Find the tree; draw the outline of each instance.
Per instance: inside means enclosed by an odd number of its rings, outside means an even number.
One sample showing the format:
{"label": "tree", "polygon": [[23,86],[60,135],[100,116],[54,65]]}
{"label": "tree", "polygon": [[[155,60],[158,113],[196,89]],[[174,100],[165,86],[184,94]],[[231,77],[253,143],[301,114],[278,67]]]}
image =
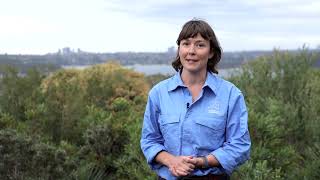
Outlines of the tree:
{"label": "tree", "polygon": [[14,130],[10,129],[4,129],[0,131],[0,179],[12,179],[16,180],[31,179],[46,179],[50,180],[57,179],[62,179],[67,177],[71,173],[72,165],[67,163],[66,154],[64,150],[58,149],[48,144],[41,143],[35,139],[23,134],[18,133]]}
{"label": "tree", "polygon": [[[313,177],[318,177],[320,173],[304,168],[316,153],[317,147],[315,144],[319,144],[319,127],[320,123],[319,119],[320,113],[320,100],[317,95],[320,91],[319,82],[320,75],[319,70],[313,67],[314,62],[320,55],[316,53],[303,49],[296,53],[282,52],[275,50],[271,56],[263,56],[254,61],[248,63],[241,69],[238,75],[229,79],[236,84],[244,93],[249,111],[249,126],[253,145],[251,156],[251,160],[238,171],[234,176],[237,179],[265,179],[257,173],[257,169],[262,173],[271,174],[276,179],[292,179],[296,178],[301,179],[311,177],[307,172],[311,173]],[[313,162],[316,167],[319,166],[319,160]],[[246,171],[252,167],[253,171]]]}
{"label": "tree", "polygon": [[36,69],[29,69],[26,75],[20,75],[17,69],[11,66],[7,66],[4,70],[1,80],[0,85],[1,83],[0,96],[0,107],[2,111],[7,113],[14,117],[15,121],[23,121],[27,120],[26,113],[31,102],[37,102],[36,99],[38,98],[39,92],[38,90],[43,77],[40,72]]}

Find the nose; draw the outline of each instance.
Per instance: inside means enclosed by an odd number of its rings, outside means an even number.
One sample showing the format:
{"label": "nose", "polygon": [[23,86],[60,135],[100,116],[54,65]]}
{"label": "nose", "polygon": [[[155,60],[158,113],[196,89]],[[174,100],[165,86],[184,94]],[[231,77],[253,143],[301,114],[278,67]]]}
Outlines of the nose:
{"label": "nose", "polygon": [[195,45],[191,44],[188,49],[188,54],[193,55],[195,54]]}

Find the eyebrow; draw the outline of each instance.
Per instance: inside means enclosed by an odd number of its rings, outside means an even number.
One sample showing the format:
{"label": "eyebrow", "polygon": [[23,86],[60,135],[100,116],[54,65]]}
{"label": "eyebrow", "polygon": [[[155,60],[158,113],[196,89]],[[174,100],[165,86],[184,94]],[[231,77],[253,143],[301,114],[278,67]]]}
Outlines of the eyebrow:
{"label": "eyebrow", "polygon": [[[197,40],[194,42],[198,43],[201,42],[206,43],[208,41],[204,39],[205,40]],[[187,38],[189,39],[184,39],[181,41],[191,41],[191,38]]]}

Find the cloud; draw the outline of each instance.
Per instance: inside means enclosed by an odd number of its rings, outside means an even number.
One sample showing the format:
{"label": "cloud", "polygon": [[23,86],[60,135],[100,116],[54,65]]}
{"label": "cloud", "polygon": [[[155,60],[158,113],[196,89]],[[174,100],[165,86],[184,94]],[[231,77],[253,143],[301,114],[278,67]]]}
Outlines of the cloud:
{"label": "cloud", "polygon": [[161,1],[139,0],[128,1],[126,0],[108,0],[106,4],[106,9],[133,15],[139,18],[168,21],[185,19],[186,17],[201,16],[211,19],[219,20],[220,19],[230,19],[234,18],[245,19],[254,19],[258,20],[262,18],[292,17],[301,18],[320,18],[320,2],[315,0],[308,0],[304,1],[298,0],[278,0],[260,1],[244,0],[234,1],[228,0],[224,1],[210,0],[204,0],[200,1],[192,0],[184,0],[186,1],[179,0],[171,1],[167,0]]}
{"label": "cloud", "polygon": [[57,25],[51,24],[40,18],[35,19],[34,17],[24,16],[0,16],[0,22],[4,25],[0,29],[0,33],[6,34],[8,36],[31,35],[30,34],[42,33],[49,32],[47,33],[59,31],[60,29]]}
{"label": "cloud", "polygon": [[1,53],[10,47],[16,49],[29,49],[34,48],[36,51],[45,47],[50,51],[67,46],[94,52],[137,51],[165,51],[167,47],[175,45],[175,41],[183,24],[194,17],[206,20],[213,27],[225,49],[232,50],[253,49],[260,48],[265,49],[275,47],[300,47],[304,43],[314,44],[319,43],[320,15],[320,1],[314,0],[273,0],[263,1],[241,0],[236,1],[232,0],[204,0],[200,1],[194,0],[81,0],[31,0],[27,1],[11,0],[1,4],[0,9],[0,20],[1,24],[0,33],[0,45]]}

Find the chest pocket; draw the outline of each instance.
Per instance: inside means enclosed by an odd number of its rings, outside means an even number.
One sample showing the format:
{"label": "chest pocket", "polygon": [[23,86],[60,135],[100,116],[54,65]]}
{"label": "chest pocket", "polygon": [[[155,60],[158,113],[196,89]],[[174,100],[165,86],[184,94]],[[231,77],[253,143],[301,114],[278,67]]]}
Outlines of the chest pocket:
{"label": "chest pocket", "polygon": [[178,115],[173,115],[161,114],[159,117],[160,128],[163,135],[167,134],[169,131],[169,133],[175,129],[173,128],[178,128],[180,120],[180,116]]}
{"label": "chest pocket", "polygon": [[210,144],[218,142],[216,141],[224,139],[226,123],[226,119],[224,117],[216,116],[206,116],[204,117],[199,117],[195,119],[195,120],[197,131],[200,135],[204,135],[203,136],[208,138],[207,143],[203,142],[205,144],[209,143]]}
{"label": "chest pocket", "polygon": [[176,150],[177,150],[179,139],[179,129],[180,115],[171,115],[163,114],[159,116],[159,118],[160,130],[163,136],[164,140],[164,145],[167,149],[168,151],[173,153],[175,149]]}

